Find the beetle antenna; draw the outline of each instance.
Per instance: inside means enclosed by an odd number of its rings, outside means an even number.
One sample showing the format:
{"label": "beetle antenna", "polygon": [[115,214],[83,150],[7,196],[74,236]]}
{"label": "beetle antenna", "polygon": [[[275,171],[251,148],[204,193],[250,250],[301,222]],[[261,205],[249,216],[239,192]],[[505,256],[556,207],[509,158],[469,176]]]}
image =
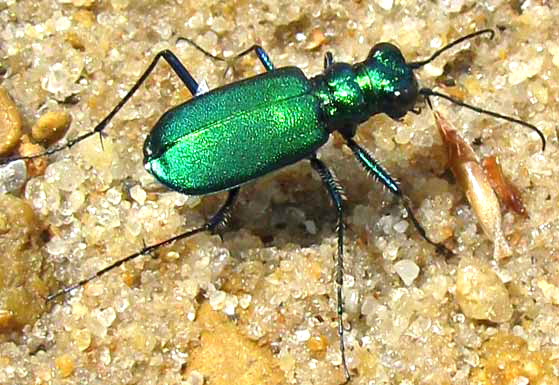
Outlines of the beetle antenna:
{"label": "beetle antenna", "polygon": [[481,114],[485,114],[490,116],[508,121],[514,123],[519,124],[532,130],[538,134],[542,142],[542,151],[545,151],[546,143],[545,137],[543,133],[535,126],[522,120],[509,116],[468,104],[464,102],[454,98],[448,95],[440,93],[429,88],[421,88],[419,92],[422,95],[426,97],[433,96],[442,98],[462,107],[472,110]]}
{"label": "beetle antenna", "polygon": [[465,41],[473,38],[483,34],[490,34],[490,40],[495,36],[495,32],[491,29],[485,29],[483,30],[477,31],[470,34],[464,36],[450,43],[438,50],[434,53],[426,60],[418,61],[407,63],[409,67],[413,69],[417,69],[429,63],[435,59],[439,56],[444,52],[457,45]]}

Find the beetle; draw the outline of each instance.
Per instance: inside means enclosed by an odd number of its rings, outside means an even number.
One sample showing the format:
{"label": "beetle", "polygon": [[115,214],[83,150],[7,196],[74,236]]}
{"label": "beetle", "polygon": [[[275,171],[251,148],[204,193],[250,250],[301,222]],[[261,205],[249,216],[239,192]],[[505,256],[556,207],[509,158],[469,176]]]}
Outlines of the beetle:
{"label": "beetle", "polygon": [[[534,130],[540,137],[545,150],[545,137],[535,126],[515,118],[473,106],[425,87],[420,87],[414,71],[428,63],[450,48],[468,39],[484,34],[495,35],[492,29],[484,29],[462,37],[445,46],[423,61],[406,62],[399,48],[389,42],[374,45],[365,60],[355,64],[335,62],[330,51],[324,56],[324,73],[307,78],[299,67],[276,68],[262,47],[255,45],[238,54],[236,59],[254,52],[265,69],[264,73],[208,91],[204,84],[199,84],[171,51],[165,50],[158,53],[136,83],[114,108],[93,130],[37,155],[4,159],[1,164],[17,159],[33,159],[69,148],[95,134],[101,134],[113,117],[133,95],[154,69],[161,57],[167,62],[192,94],[194,98],[167,111],[154,126],[144,142],[143,148],[145,169],[167,188],[189,195],[203,195],[226,191],[227,198],[220,208],[204,225],[142,249],[108,266],[91,276],[48,296],[48,301],[73,290],[138,256],[149,253],[162,246],[204,231],[216,232],[226,222],[242,185],[305,158],[320,177],[336,210],[337,218],[337,261],[335,273],[338,321],[342,366],[346,380],[350,379],[345,354],[342,317],[344,311],[343,288],[344,218],[343,190],[328,167],[315,155],[334,131],[339,132],[361,166],[401,201],[419,234],[442,254],[453,254],[445,246],[430,240],[414,215],[409,200],[389,173],[363,148],[353,139],[359,125],[374,115],[384,113],[396,121],[414,109],[420,97],[441,97],[466,108],[517,123]],[[179,37],[205,54],[219,60],[226,60],[210,54],[189,39]]]}

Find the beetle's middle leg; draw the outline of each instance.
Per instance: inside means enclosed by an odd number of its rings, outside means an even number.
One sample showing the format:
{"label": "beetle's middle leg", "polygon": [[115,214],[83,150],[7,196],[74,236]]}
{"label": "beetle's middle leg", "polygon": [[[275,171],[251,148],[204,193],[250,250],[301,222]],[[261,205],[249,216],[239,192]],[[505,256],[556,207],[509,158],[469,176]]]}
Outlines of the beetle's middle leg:
{"label": "beetle's middle leg", "polygon": [[344,275],[343,258],[344,226],[343,191],[342,187],[336,180],[331,172],[324,163],[314,155],[309,158],[312,167],[319,175],[330,196],[332,202],[336,209],[337,215],[337,220],[338,246],[337,257],[336,274],[335,278],[337,289],[338,332],[340,339],[340,349],[344,374],[347,383],[350,379],[350,375],[347,366],[345,352],[343,318],[344,308],[344,303],[342,291],[343,289],[343,273]]}

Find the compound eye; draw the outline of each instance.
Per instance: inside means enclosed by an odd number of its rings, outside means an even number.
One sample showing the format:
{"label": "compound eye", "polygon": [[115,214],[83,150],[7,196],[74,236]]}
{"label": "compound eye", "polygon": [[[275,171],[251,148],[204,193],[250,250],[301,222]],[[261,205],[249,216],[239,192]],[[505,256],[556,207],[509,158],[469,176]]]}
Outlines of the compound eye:
{"label": "compound eye", "polygon": [[403,106],[408,104],[410,97],[410,93],[408,89],[399,89],[392,92],[387,95],[387,96],[394,105],[398,105]]}
{"label": "compound eye", "polygon": [[394,92],[394,96],[399,103],[406,105],[411,101],[411,93],[409,88],[403,88]]}
{"label": "compound eye", "polygon": [[387,102],[385,105],[385,112],[392,118],[397,120],[401,118],[407,114],[407,112],[414,108],[416,103],[417,95],[413,88],[405,87],[406,88],[401,88],[387,94],[386,96]]}
{"label": "compound eye", "polygon": [[401,87],[396,90],[397,96],[399,103],[403,106],[408,110],[414,107],[418,97],[419,92],[418,89],[418,84],[416,79],[412,73],[411,79],[401,83]]}

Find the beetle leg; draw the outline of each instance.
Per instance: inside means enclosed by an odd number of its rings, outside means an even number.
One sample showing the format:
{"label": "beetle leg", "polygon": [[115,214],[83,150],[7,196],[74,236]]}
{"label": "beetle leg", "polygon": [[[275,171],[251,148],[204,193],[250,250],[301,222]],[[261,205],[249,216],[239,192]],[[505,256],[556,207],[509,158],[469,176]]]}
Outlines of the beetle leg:
{"label": "beetle leg", "polygon": [[327,51],[324,58],[324,70],[327,70],[333,63],[333,54],[329,51]]}
{"label": "beetle leg", "polygon": [[161,247],[181,239],[187,238],[201,232],[208,231],[215,232],[218,228],[226,223],[239,192],[240,188],[236,187],[228,191],[228,195],[226,200],[218,211],[212,217],[207,223],[200,227],[184,232],[166,240],[147,246],[146,245],[140,250],[109,265],[90,276],[72,285],[63,288],[55,293],[51,294],[47,297],[47,302],[66,294],[76,289],[101,276],[119,266],[142,255],[148,254]]}
{"label": "beetle leg", "polygon": [[[234,56],[234,60],[240,58],[248,54],[253,51],[255,52],[258,58],[266,70],[267,71],[271,71],[275,68],[269,56],[264,49],[260,46],[255,44]],[[205,55],[215,60],[226,62],[228,65],[226,71],[226,73],[231,65],[230,60],[220,56],[214,55],[209,52],[190,39],[185,37],[179,37],[176,42],[184,41],[188,43],[201,52]]]}
{"label": "beetle leg", "polygon": [[146,79],[154,69],[160,58],[162,58],[167,62],[189,90],[193,96],[197,93],[199,86],[188,70],[184,66],[176,56],[169,50],[163,50],[156,54],[156,55],[150,64],[138,80],[129,91],[105,119],[101,123],[110,120],[135,92]]}
{"label": "beetle leg", "polygon": [[[197,95],[199,86],[190,73],[184,66],[180,61],[170,50],[164,50],[157,54],[153,62],[155,63],[160,56],[164,58],[189,90],[193,96]],[[155,66],[155,64],[152,65]]]}
{"label": "beetle leg", "polygon": [[343,267],[343,242],[344,238],[343,205],[343,190],[341,186],[336,180],[332,173],[322,161],[316,158],[316,155],[309,158],[312,167],[319,175],[330,196],[331,200],[337,211],[337,222],[338,244],[336,275],[337,293],[338,332],[340,339],[340,347],[342,362],[346,383],[349,381],[350,377],[349,371],[347,367],[345,354],[343,318],[344,308],[344,302],[342,293],[344,268]]}
{"label": "beetle leg", "polygon": [[372,177],[380,182],[393,194],[400,199],[407,212],[409,217],[422,238],[435,247],[438,252],[446,256],[451,256],[455,254],[450,250],[440,243],[435,242],[428,238],[424,229],[418,221],[412,211],[409,198],[404,194],[395,180],[389,175],[387,171],[382,168],[378,162],[374,160],[370,154],[356,143],[353,139],[346,137],[346,143],[362,166]]}
{"label": "beetle leg", "polygon": [[64,149],[69,148],[91,136],[97,134],[101,135],[103,131],[111,120],[120,110],[124,105],[134,94],[154,69],[160,58],[164,58],[167,62],[193,95],[196,95],[200,87],[186,68],[182,64],[178,58],[170,50],[163,50],[158,53],[141,76],[122,99],[118,103],[108,115],[92,130],[67,141],[68,142],[60,146],[49,148],[45,152],[35,155],[0,159],[0,165],[8,163],[18,159],[28,160],[56,153]]}
{"label": "beetle leg", "polygon": [[236,59],[244,56],[253,51],[255,52],[258,58],[264,67],[268,72],[274,70],[274,66],[269,56],[264,49],[260,46],[256,44],[236,55]]}
{"label": "beetle leg", "polygon": [[221,207],[213,216],[206,225],[208,230],[212,232],[217,231],[220,227],[225,226],[230,216],[232,208],[238,196],[240,189],[239,187],[236,187],[228,191],[228,195],[226,200]]}

